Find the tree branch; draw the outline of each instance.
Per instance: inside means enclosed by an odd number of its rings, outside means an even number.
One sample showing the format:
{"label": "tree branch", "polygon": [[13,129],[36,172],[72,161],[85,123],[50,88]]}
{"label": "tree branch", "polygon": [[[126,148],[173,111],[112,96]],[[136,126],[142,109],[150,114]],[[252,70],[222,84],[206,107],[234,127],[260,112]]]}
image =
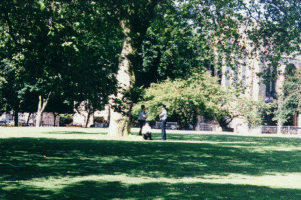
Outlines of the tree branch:
{"label": "tree branch", "polygon": [[44,101],[43,99],[42,105],[43,103],[42,107],[41,111],[42,109],[42,113],[43,112],[48,102],[52,92],[50,91],[46,99]]}
{"label": "tree branch", "polygon": [[9,18],[8,13],[7,13],[5,8],[2,6],[1,9],[4,14],[4,17],[6,21],[9,28],[9,35],[10,35],[17,46],[22,46],[17,40],[14,34],[12,24]]}

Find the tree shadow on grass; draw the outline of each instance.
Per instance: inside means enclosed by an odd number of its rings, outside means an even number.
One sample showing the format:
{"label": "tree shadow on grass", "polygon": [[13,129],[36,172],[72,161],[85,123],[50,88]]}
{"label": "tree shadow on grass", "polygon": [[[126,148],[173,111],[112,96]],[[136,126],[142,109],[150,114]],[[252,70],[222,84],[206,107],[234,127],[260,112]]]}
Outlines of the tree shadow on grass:
{"label": "tree shadow on grass", "polygon": [[3,200],[45,200],[56,199],[56,195],[54,192],[45,190],[38,190],[35,188],[28,186],[24,187],[24,186],[18,188],[10,189],[2,189],[2,186],[0,189],[0,199]]}
{"label": "tree shadow on grass", "polygon": [[[62,192],[71,199],[73,198],[78,199],[86,199],[90,198],[92,193],[92,198],[99,199],[197,199],[252,199],[256,200],[263,199],[289,199],[301,199],[301,194],[299,190],[279,189],[275,189],[264,187],[260,187],[244,185],[218,184],[206,184],[202,183],[196,184],[187,184],[179,183],[175,184],[159,183],[154,183],[135,185],[124,185],[117,182],[100,183],[98,182],[82,182],[82,183],[66,188]],[[85,188],[84,193],[78,191],[79,188]]]}
{"label": "tree shadow on grass", "polygon": [[[67,140],[20,138],[0,139],[0,152],[1,156],[0,167],[1,171],[0,178],[1,194],[6,199],[72,199],[109,199],[118,198],[153,199],[157,198],[168,199],[222,199],[227,196],[231,199],[279,199],[284,195],[284,199],[300,197],[299,190],[274,189],[263,187],[223,184],[209,184],[201,183],[197,184],[191,183],[187,184],[177,183],[173,184],[163,183],[154,183],[125,185],[118,181],[114,182],[81,181],[76,183],[68,183],[63,189],[56,191],[50,188],[36,189],[21,182],[33,183],[38,179],[64,179],[64,177],[75,177],[113,175],[125,174],[130,177],[166,178],[181,179],[208,176],[212,175],[223,176],[231,174],[239,174],[251,176],[259,176],[271,173],[300,173],[301,154],[299,150],[277,150],[260,151],[265,147],[300,147],[300,139],[274,138],[276,139],[241,138],[237,139],[237,143],[222,143],[226,141],[236,140],[225,137],[210,138],[209,136],[195,136],[195,140],[201,140],[207,137],[207,140],[216,143],[189,143],[161,142],[98,141],[92,140]],[[12,198],[15,194],[23,198]]]}
{"label": "tree shadow on grass", "polygon": [[294,200],[298,200],[301,198],[301,194],[300,190],[288,189],[279,189],[246,185],[218,184],[199,183],[195,184],[188,184],[178,183],[174,184],[164,183],[154,183],[126,185],[116,181],[111,182],[84,181],[65,187],[65,188],[54,192],[50,192],[46,190],[39,190],[32,188],[15,189],[8,191],[2,189],[0,197],[4,200],[13,200],[17,199],[28,200],[53,200],[51,199],[60,200],[70,199],[77,200],[91,200],[130,199],[144,200],[147,199],[166,199],[170,200],[183,199],[193,199],[197,200],[208,199],[212,200],[219,199],[230,199],[234,200],[238,199],[251,200],[264,200],[268,199],[287,200],[287,199]]}
{"label": "tree shadow on grass", "polygon": [[[63,174],[73,175],[88,175],[96,173],[106,174],[125,173],[135,176],[140,175],[151,174],[150,177],[154,177],[157,175],[149,172],[160,171],[160,176],[177,178],[200,175],[224,175],[228,173],[241,173],[251,175],[262,175],[268,172],[300,172],[300,167],[301,155],[299,150],[283,151],[255,152],[249,150],[250,144],[242,144],[238,147],[231,147],[231,144],[205,144],[146,142],[104,141],[73,140],[37,139],[25,138],[2,140],[0,150],[2,155],[1,164],[2,173],[6,174],[5,178],[10,180],[29,179],[47,175],[52,176]],[[262,148],[259,143],[258,149]]]}

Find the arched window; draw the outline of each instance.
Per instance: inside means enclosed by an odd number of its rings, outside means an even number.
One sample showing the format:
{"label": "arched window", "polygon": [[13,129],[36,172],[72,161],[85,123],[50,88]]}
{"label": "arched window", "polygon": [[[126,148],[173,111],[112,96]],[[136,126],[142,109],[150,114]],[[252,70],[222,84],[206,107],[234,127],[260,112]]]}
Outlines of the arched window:
{"label": "arched window", "polygon": [[268,68],[265,73],[266,73],[266,78],[265,76],[266,82],[266,97],[270,99],[273,98],[271,99],[276,99],[276,80],[277,72],[275,67],[270,67],[272,68]]}
{"label": "arched window", "polygon": [[292,75],[296,70],[296,66],[293,64],[288,64],[285,69],[285,76]]}

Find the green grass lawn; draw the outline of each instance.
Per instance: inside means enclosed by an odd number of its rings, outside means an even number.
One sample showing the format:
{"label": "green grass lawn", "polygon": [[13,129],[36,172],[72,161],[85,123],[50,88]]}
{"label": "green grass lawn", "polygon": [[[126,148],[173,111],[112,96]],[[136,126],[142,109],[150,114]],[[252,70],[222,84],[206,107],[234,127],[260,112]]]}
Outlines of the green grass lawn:
{"label": "green grass lawn", "polygon": [[286,199],[301,199],[301,139],[297,138],[265,137],[259,137],[207,134],[184,134],[178,133],[168,134],[168,140],[164,142],[160,141],[160,132],[153,134],[154,141],[140,141],[114,140],[106,137],[106,129],[85,129],[59,128],[55,129],[13,128],[0,128],[0,200],[43,199],[79,199],[83,200],[102,199],[218,199]]}

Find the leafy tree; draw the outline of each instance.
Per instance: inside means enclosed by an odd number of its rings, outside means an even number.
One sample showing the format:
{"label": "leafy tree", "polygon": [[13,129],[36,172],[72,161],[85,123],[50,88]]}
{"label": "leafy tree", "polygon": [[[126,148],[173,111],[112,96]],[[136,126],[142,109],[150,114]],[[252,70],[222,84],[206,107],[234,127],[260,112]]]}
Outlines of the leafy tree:
{"label": "leafy tree", "polygon": [[58,115],[60,116],[60,123],[62,123],[64,125],[69,124],[73,122],[73,114],[62,114]]}
{"label": "leafy tree", "polygon": [[134,112],[138,113],[141,104],[144,104],[148,110],[148,120],[158,120],[158,115],[160,112],[160,106],[163,104],[167,105],[170,116],[176,116],[182,127],[186,127],[189,123],[193,123],[197,121],[197,115],[202,115],[207,119],[216,120],[224,130],[234,118],[241,117],[250,125],[260,125],[263,113],[267,107],[263,100],[255,101],[249,97],[245,96],[230,88],[227,89],[220,86],[216,77],[212,77],[208,71],[203,73],[195,73],[187,79],[177,79],[173,80],[169,79],[157,84],[151,84],[151,86],[145,90],[144,100],[135,105]]}
{"label": "leafy tree", "polygon": [[[15,126],[18,126],[18,114],[20,110],[20,104],[25,95],[28,93],[28,85],[21,77],[25,76],[25,71],[23,67],[18,67],[20,63],[24,60],[24,55],[17,51],[12,41],[8,39],[9,34],[10,30],[8,25],[0,26],[0,77],[1,75],[0,82],[0,88],[1,110],[4,112],[8,112],[13,111],[14,113]],[[2,20],[0,17],[0,22]]]}
{"label": "leafy tree", "polygon": [[[243,35],[248,35],[249,45],[254,45],[250,55],[260,52],[263,61],[267,62],[269,66],[277,67],[277,62],[281,57],[282,53],[290,53],[298,48],[300,37],[300,3],[292,0],[282,1],[261,0],[257,5],[254,0],[249,2],[231,0],[221,1],[203,1],[191,0],[187,1],[157,0],[144,1],[140,0],[102,1],[4,1],[0,2],[1,12],[0,24],[2,28],[6,28],[9,37],[5,37],[6,47],[4,59],[8,58],[11,63],[13,55],[23,55],[25,59],[18,63],[18,68],[24,67],[26,73],[23,77],[30,86],[31,91],[39,92],[39,114],[44,110],[48,97],[56,93],[62,93],[70,99],[73,94],[83,93],[75,91],[78,89],[80,73],[90,65],[83,61],[97,62],[104,73],[100,73],[99,77],[105,77],[102,82],[114,78],[107,75],[117,71],[116,77],[119,88],[112,98],[112,110],[109,135],[121,135],[125,136],[129,134],[131,110],[133,105],[139,98],[140,91],[139,87],[169,77],[173,79],[181,77],[188,78],[194,68],[214,68],[214,74],[218,76],[219,66],[228,65],[234,69],[236,60],[248,53],[243,48],[247,43]],[[82,53],[87,53],[94,56],[84,58]],[[115,56],[120,53],[119,60]],[[117,69],[117,60],[119,64]],[[105,94],[108,92],[99,92]]]}
{"label": "leafy tree", "polygon": [[[161,80],[158,71],[164,72],[164,68],[159,65],[166,66],[165,70],[170,70],[167,75],[173,78],[178,74],[171,71],[174,66],[183,77],[189,75],[177,63],[178,58],[184,60],[188,57],[190,61],[199,61],[200,66],[209,69],[213,69],[213,74],[217,76],[221,70],[220,66],[230,66],[234,72],[242,59],[248,57],[260,59],[263,64],[263,72],[261,76],[266,79],[271,77],[270,71],[277,77],[277,68],[284,54],[287,55],[300,52],[300,21],[300,3],[296,1],[268,1],[262,0],[257,5],[255,1],[246,2],[238,1],[215,1],[207,2],[187,1],[176,9],[183,17],[178,22],[175,14],[171,19],[175,24],[170,25],[168,21],[168,14],[165,13],[165,18],[158,22],[161,26],[149,27],[151,40],[145,44],[149,48],[144,54],[144,66],[149,67],[149,71],[152,81]],[[262,113],[265,108],[263,100],[255,101],[247,97],[238,95],[233,96],[229,95],[224,100],[220,115],[216,116],[222,126],[226,126],[231,122],[234,117],[243,116],[250,125],[257,125],[261,123]],[[190,53],[177,56],[179,46],[177,43],[177,34],[180,34],[186,30],[194,30],[192,34],[188,35],[189,41],[195,50],[192,54],[188,45],[183,48]],[[172,44],[172,48],[166,52],[169,57],[170,64],[166,65],[166,60],[162,59],[163,52],[164,47],[168,47],[168,44]],[[171,37],[165,40],[166,32],[172,33]],[[191,64],[192,68],[197,68],[198,64]],[[191,9],[181,10],[181,6]],[[146,74],[142,79],[149,79]],[[235,105],[241,105],[244,107],[236,107],[234,110]],[[154,32],[159,29],[160,34]],[[183,38],[181,41],[185,41],[186,35]],[[194,34],[199,36],[196,40]],[[186,25],[179,26],[181,23]],[[150,71],[155,68],[154,72]],[[165,22],[167,26],[163,25]],[[171,30],[178,30],[174,32]],[[156,67],[152,68],[154,64]]]}
{"label": "leafy tree", "polygon": [[37,111],[38,99],[38,94],[34,93],[35,92],[30,92],[30,90],[23,95],[20,104],[20,112],[24,113],[25,112],[29,113],[26,123],[28,126],[31,115]]}
{"label": "leafy tree", "polygon": [[300,113],[301,109],[301,103],[300,105],[301,99],[301,69],[295,69],[289,70],[290,66],[287,66],[288,69],[284,75],[285,79],[283,87],[283,93],[281,94],[281,98],[278,98],[277,102],[276,100],[273,106],[277,108],[278,108],[274,113],[275,115],[274,120],[278,120],[280,119],[283,124],[287,123],[295,113]]}
{"label": "leafy tree", "polygon": [[174,80],[168,79],[162,82],[157,84],[153,83],[150,87],[145,90],[144,101],[139,102],[134,108],[134,111],[138,113],[139,107],[143,104],[147,107],[148,115],[148,120],[158,120],[158,115],[160,112],[160,107],[163,103],[168,107],[169,116],[177,116],[180,123],[181,127],[184,127],[191,123],[195,122],[198,114],[202,115],[210,119],[214,119],[215,116],[214,113],[218,113],[220,108],[219,103],[222,99],[224,92],[222,88],[218,83],[218,79],[210,75],[210,72],[205,72],[203,73],[195,73],[187,79],[181,79],[179,78]]}
{"label": "leafy tree", "polygon": [[60,77],[59,72],[61,71],[64,59],[60,56],[63,52],[64,48],[60,39],[63,39],[67,32],[63,33],[63,37],[59,34],[52,34],[51,30],[55,30],[58,33],[62,28],[56,21],[56,16],[50,12],[57,8],[57,4],[48,4],[48,8],[43,1],[22,2],[12,1],[2,1],[1,6],[2,13],[1,18],[1,25],[8,28],[9,37],[5,39],[11,41],[14,51],[6,53],[5,57],[10,61],[13,54],[19,54],[23,59],[19,59],[18,65],[15,66],[20,69],[22,68],[24,72],[23,76],[16,76],[26,82],[30,91],[39,94],[38,96],[39,100],[37,116],[37,126],[40,126],[41,116],[49,100],[49,98],[60,85],[58,84]]}
{"label": "leafy tree", "polygon": [[300,1],[291,0],[277,1],[262,0],[260,1],[249,1],[245,6],[247,21],[249,25],[246,33],[252,42],[252,54],[258,56],[262,64],[262,73],[258,74],[267,82],[269,82],[276,79],[281,73],[278,69],[282,62],[285,56],[295,56],[296,54],[300,54],[300,41],[301,43],[300,30],[301,25],[300,20],[301,14],[301,6]]}
{"label": "leafy tree", "polygon": [[164,80],[168,77],[172,79],[177,78],[187,78],[196,69],[211,69],[216,77],[220,72],[221,63],[218,63],[218,58],[226,57],[224,64],[233,66],[236,59],[231,56],[235,51],[236,56],[246,54],[245,50],[236,45],[237,41],[242,38],[241,34],[238,29],[243,20],[241,15],[234,12],[242,8],[242,3],[235,1],[216,1],[204,2],[190,0],[192,1],[179,1],[174,5],[172,9],[166,10],[162,15],[158,14],[148,30],[142,48],[142,52],[143,64],[140,70],[137,71],[138,76],[137,80],[139,86],[142,85],[148,87],[150,83]]}
{"label": "leafy tree", "polygon": [[[105,1],[99,2],[100,7],[106,6],[113,15],[116,16],[124,35],[123,46],[120,56],[118,71],[116,76],[119,88],[116,95],[114,95],[114,101],[113,106],[118,107],[122,106],[122,112],[118,112],[115,110],[111,109],[109,135],[120,136],[127,136],[130,132],[130,118],[133,101],[135,101],[132,94],[135,93],[136,76],[135,72],[139,62],[139,52],[147,30],[151,22],[155,15],[155,9],[158,7],[159,3],[163,4],[169,1],[149,0],[150,1],[134,0],[123,0],[121,1]],[[123,104],[116,104],[117,102]]]}
{"label": "leafy tree", "polygon": [[283,54],[287,54],[288,55],[295,51],[300,52],[300,46],[298,45],[300,42],[300,32],[301,22],[300,24],[301,5],[299,1],[290,0],[282,1],[276,1],[262,0],[258,2],[252,1],[248,2],[245,6],[246,13],[249,18],[249,22],[254,24],[253,29],[247,32],[250,38],[253,42],[254,50],[258,51],[259,50],[262,55],[273,64],[280,60]]}
{"label": "leafy tree", "polygon": [[0,66],[0,73],[1,77],[0,82],[0,89],[1,107],[3,111],[8,112],[12,110],[14,113],[15,126],[18,126],[18,114],[20,110],[20,105],[26,93],[28,93],[28,87],[27,89],[26,84],[21,78],[24,73],[24,69],[18,69],[16,66],[17,61],[13,60],[14,61],[10,61],[7,59],[3,60],[3,61]]}
{"label": "leafy tree", "polygon": [[215,112],[215,118],[219,123],[221,127],[225,130],[228,126],[233,120],[235,118],[240,118],[244,120],[249,126],[257,126],[262,124],[262,119],[265,111],[270,109],[268,103],[267,105],[262,97],[258,100],[253,100],[252,97],[245,96],[236,90],[229,88],[224,94],[222,100],[219,104],[220,107],[219,112]]}
{"label": "leafy tree", "polygon": [[45,112],[52,112],[54,116],[54,127],[56,124],[56,117],[59,116],[61,115],[59,114],[73,114],[74,112],[74,101],[72,101],[70,102],[65,99],[67,98],[62,95],[54,94],[49,100],[47,107],[45,108]]}
{"label": "leafy tree", "polygon": [[[25,73],[22,77],[23,82],[27,82],[27,86],[33,93],[38,94],[39,104],[38,102],[37,125],[39,127],[42,113],[45,109],[52,95],[62,95],[69,100],[72,98],[77,101],[77,96],[83,95],[83,86],[86,86],[85,91],[93,91],[93,94],[97,93],[103,101],[107,100],[107,94],[113,92],[114,84],[112,75],[117,67],[115,63],[118,47],[116,44],[118,37],[118,31],[114,28],[114,20],[111,21],[109,15],[101,11],[100,8],[96,7],[94,2],[86,1],[34,1],[30,2],[20,1],[2,1],[0,5],[2,10],[1,21],[2,27],[6,27],[8,36],[3,38],[11,43],[13,49],[2,56],[10,60],[12,56],[19,53],[24,59],[20,59],[17,68],[23,68]],[[10,47],[6,45],[7,50]],[[106,85],[110,82],[110,86]]]}
{"label": "leafy tree", "polygon": [[[129,134],[131,110],[133,104],[137,99],[139,92],[138,87],[142,85],[148,86],[152,82],[159,80],[163,80],[168,77],[174,78],[186,76],[188,77],[194,68],[202,68],[206,62],[210,66],[213,62],[209,61],[215,54],[209,41],[215,42],[215,36],[221,35],[225,32],[230,33],[222,39],[226,41],[238,31],[232,31],[238,22],[232,19],[228,15],[234,16],[234,10],[241,6],[239,2],[230,0],[222,3],[219,1],[158,1],[155,0],[151,1],[121,1],[118,4],[115,2],[110,6],[119,20],[125,36],[123,49],[121,56],[117,78],[120,88],[119,92],[115,97],[115,103],[112,107],[119,107],[115,105],[124,105],[116,111],[122,110],[124,112],[111,112],[109,135],[121,135],[125,136]],[[233,23],[220,23],[228,20]],[[224,30],[227,26],[230,31]],[[203,60],[201,64],[197,61]],[[144,56],[142,60],[140,54]],[[197,40],[198,35],[201,39]],[[200,34],[193,34],[196,32]]]}
{"label": "leafy tree", "polygon": [[158,15],[157,17],[147,31],[145,39],[142,45],[141,55],[143,60],[141,67],[137,71],[137,85],[140,86],[148,87],[151,83],[164,80],[168,78],[172,79],[185,77],[191,74],[192,71],[196,68],[200,69],[203,68],[202,62],[200,61],[197,49],[198,49],[199,44],[204,38],[199,34],[195,33],[195,26],[190,23],[189,19],[185,18],[181,12],[184,12],[179,8],[178,13],[174,7],[173,9],[163,15]]}

